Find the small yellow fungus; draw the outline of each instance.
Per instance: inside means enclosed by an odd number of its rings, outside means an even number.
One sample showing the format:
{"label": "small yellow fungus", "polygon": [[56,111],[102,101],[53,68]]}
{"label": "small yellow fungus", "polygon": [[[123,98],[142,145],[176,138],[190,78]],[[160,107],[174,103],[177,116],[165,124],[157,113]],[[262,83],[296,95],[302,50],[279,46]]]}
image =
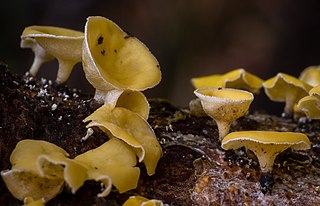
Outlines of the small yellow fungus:
{"label": "small yellow fungus", "polygon": [[27,197],[26,197],[23,202],[24,202],[24,205],[22,206],[43,206],[45,205],[42,199],[37,200],[33,200],[33,198]]}
{"label": "small yellow fungus", "polygon": [[[222,140],[221,145],[223,149],[228,150],[232,149],[234,150],[243,147],[250,150],[255,154],[258,159],[261,170],[263,174],[271,174],[273,167],[274,161],[277,155],[285,150],[289,148],[296,150],[305,150],[310,149],[311,145],[310,141],[306,135],[302,133],[286,132],[260,131],[242,131],[238,132],[234,132],[229,134]],[[271,190],[271,188],[265,188],[265,185],[261,185],[264,193],[268,190]]]}
{"label": "small yellow fungus", "polygon": [[103,17],[97,16],[88,17],[85,27],[85,36],[82,55],[83,63],[83,67],[87,80],[96,88],[95,99],[100,102],[106,98],[108,92],[115,89],[118,90],[126,90],[141,91],[153,87],[159,83],[161,79],[161,74],[158,62],[145,45],[136,38],[120,29],[115,23]]}
{"label": "small yellow fungus", "polygon": [[306,116],[312,119],[320,119],[320,85],[313,88],[309,91],[309,96],[306,96],[299,100],[299,101],[297,104],[297,109],[298,111],[302,111]]}
{"label": "small yellow fungus", "polygon": [[114,137],[121,139],[129,145],[132,146],[136,153],[139,158],[139,161],[143,161],[146,167],[148,175],[154,174],[158,161],[162,154],[162,150],[160,145],[152,129],[146,120],[136,113],[129,110],[125,108],[119,107],[112,109],[104,104],[93,113],[84,120],[84,122],[92,121],[86,126],[88,127],[97,126],[103,131],[107,133],[111,138]]}
{"label": "small yellow fungus", "polygon": [[250,105],[254,98],[253,94],[249,92],[241,90],[228,88],[200,88],[196,90],[195,89],[194,93],[201,101],[202,106],[205,112],[212,118],[216,121],[218,128],[219,132],[219,136],[220,142],[224,136],[229,132],[231,124],[237,119],[245,114],[249,110]]}
{"label": "small yellow fungus", "polygon": [[75,64],[81,61],[82,46],[84,37],[84,33],[79,31],[57,27],[47,26],[30,26],[25,28],[21,36],[21,46],[24,47],[32,48],[35,54],[34,62],[30,70],[31,75],[36,75],[37,72],[42,63],[51,60],[53,56],[59,61],[59,67],[56,82],[59,83],[64,83],[69,77]]}
{"label": "small yellow fungus", "polygon": [[259,93],[260,89],[262,86],[263,80],[256,76],[248,72],[244,69],[240,68],[229,72],[225,74],[221,75],[220,74],[201,77],[193,78],[191,80],[192,85],[197,89],[199,88],[206,87],[227,88],[243,89],[254,93]]}
{"label": "small yellow fungus", "polygon": [[285,102],[284,113],[290,116],[293,112],[293,108],[296,103],[303,97],[308,95],[309,90],[313,87],[292,76],[287,74],[282,73],[278,73],[275,77],[269,79],[264,82],[263,85],[266,95],[273,101],[281,102]]}
{"label": "small yellow fungus", "polygon": [[301,72],[301,73],[299,77],[300,80],[307,83],[312,86],[315,87],[319,85],[320,83],[320,66],[310,66],[306,68]]}
{"label": "small yellow fungus", "polygon": [[163,205],[162,201],[153,199],[151,200],[148,199],[144,197],[140,196],[132,196],[121,206],[163,206]]}

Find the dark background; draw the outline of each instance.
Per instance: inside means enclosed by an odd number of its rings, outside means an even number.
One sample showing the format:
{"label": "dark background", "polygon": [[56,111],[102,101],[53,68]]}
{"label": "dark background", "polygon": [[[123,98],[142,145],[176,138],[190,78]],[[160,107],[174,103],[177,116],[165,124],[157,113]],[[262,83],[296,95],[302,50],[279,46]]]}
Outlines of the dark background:
{"label": "dark background", "polygon": [[[163,0],[159,1],[147,0],[126,1],[122,0],[103,1],[99,0],[56,0],[52,1],[34,0],[23,1],[19,0],[9,0],[1,3],[0,19],[1,23],[0,42],[0,58],[6,62],[14,73],[23,74],[29,69],[33,60],[32,50],[20,48],[20,36],[25,26],[34,25],[47,25],[64,27],[83,31],[87,16],[99,15],[111,19],[123,29],[130,32],[148,46],[160,63],[163,77],[161,83],[156,87],[145,92],[147,97],[159,97],[168,99],[178,106],[187,106],[189,101],[195,97],[189,80],[193,77],[225,72],[242,67],[248,71],[266,80],[281,71],[296,76],[307,66],[320,64],[320,0],[285,0],[281,1],[263,0]],[[71,87],[78,88],[87,93],[95,93],[93,89],[86,79],[79,63],[74,70],[67,84]],[[272,102],[262,93],[256,97],[253,107],[279,112],[284,105]],[[44,64],[37,76],[55,80],[58,65],[56,61]]]}

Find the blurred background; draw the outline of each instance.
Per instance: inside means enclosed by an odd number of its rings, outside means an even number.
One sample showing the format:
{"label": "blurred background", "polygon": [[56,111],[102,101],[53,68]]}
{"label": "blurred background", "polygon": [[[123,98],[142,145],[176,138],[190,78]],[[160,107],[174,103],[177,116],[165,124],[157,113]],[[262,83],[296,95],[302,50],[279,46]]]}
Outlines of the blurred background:
{"label": "blurred background", "polygon": [[[0,59],[6,62],[14,73],[23,74],[29,69],[33,60],[33,54],[31,49],[20,49],[20,36],[24,28],[31,25],[46,25],[63,27],[83,31],[87,16],[100,15],[110,19],[145,43],[160,63],[162,74],[162,82],[154,88],[144,92],[148,98],[158,97],[168,99],[174,104],[178,106],[186,107],[191,99],[195,98],[190,80],[193,77],[223,73],[241,67],[265,80],[275,75],[280,71],[296,76],[307,66],[320,64],[320,0],[308,0],[304,1],[292,0],[273,1],[267,0],[167,0],[156,1],[146,0],[127,1],[123,0],[57,0],[53,1],[33,0],[24,1],[18,0],[9,0],[1,3],[0,20],[1,24],[0,41]],[[93,94],[94,90],[85,79],[81,64],[77,64],[67,84],[71,87],[80,89],[86,93]],[[273,103],[261,93],[254,102],[254,107],[280,112],[284,104]],[[44,64],[37,76],[55,80],[58,64],[54,62]]]}

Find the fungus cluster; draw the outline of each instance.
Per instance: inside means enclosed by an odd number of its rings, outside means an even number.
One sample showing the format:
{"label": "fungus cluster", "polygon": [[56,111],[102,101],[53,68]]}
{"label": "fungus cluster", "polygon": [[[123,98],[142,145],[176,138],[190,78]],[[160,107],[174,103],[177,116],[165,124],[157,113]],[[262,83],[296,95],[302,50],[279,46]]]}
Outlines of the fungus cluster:
{"label": "fungus cluster", "polygon": [[[244,147],[254,153],[258,159],[262,174],[260,178],[261,191],[264,193],[270,192],[274,183],[272,175],[272,169],[276,156],[289,148],[298,150],[305,149],[310,149],[311,144],[307,136],[301,133],[285,132],[259,131],[241,131],[229,133],[231,123],[245,114],[254,98],[252,92],[257,94],[262,86],[267,96],[272,100],[286,103],[284,111],[288,116],[292,115],[294,111],[294,107],[302,111],[308,116],[316,119],[320,118],[320,86],[312,88],[308,83],[312,85],[319,85],[320,79],[316,77],[320,75],[319,68],[309,67],[301,74],[300,79],[283,73],[279,73],[274,77],[264,81],[242,69],[232,71],[223,75],[213,75],[197,78],[190,80],[195,88],[194,94],[200,99],[202,107],[205,113],[216,121],[218,128],[221,147],[226,150],[235,150]],[[251,91],[250,93],[239,89],[240,88]],[[233,89],[224,87],[234,87]]]}
{"label": "fungus cluster", "polygon": [[[115,23],[103,17],[95,16],[88,18],[83,32],[63,28],[47,26],[32,26],[25,28],[21,36],[21,48],[32,48],[35,55],[33,64],[29,71],[31,75],[36,75],[41,65],[56,58],[59,62],[59,66],[56,83],[61,84],[66,82],[75,64],[81,61],[87,79],[96,89],[94,98],[101,106],[83,121],[87,123],[87,128],[99,127],[110,139],[100,146],[70,159],[63,149],[46,141],[34,140],[22,140],[16,146],[10,157],[12,168],[1,172],[2,177],[7,187],[14,197],[22,201],[27,205],[42,205],[60,193],[65,185],[74,193],[83,185],[86,180],[94,180],[102,183],[102,191],[97,197],[105,197],[110,193],[112,185],[121,193],[128,191],[137,187],[141,169],[137,165],[137,159],[145,164],[148,175],[154,175],[157,164],[162,154],[162,149],[152,129],[146,120],[149,115],[150,106],[142,91],[153,87],[161,81],[161,74],[159,64],[156,59],[144,44],[134,37],[121,30]],[[147,201],[141,197],[130,200],[136,202],[141,200],[141,205],[160,205],[160,201]]]}

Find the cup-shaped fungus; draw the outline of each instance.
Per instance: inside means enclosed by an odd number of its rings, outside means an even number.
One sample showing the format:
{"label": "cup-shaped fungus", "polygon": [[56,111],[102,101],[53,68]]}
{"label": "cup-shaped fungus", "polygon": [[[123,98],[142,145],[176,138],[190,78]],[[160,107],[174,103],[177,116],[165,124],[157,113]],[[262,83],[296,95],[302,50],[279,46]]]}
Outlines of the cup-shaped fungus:
{"label": "cup-shaped fungus", "polygon": [[90,127],[96,126],[106,133],[107,133],[110,138],[117,138],[122,140],[132,147],[135,151],[138,157],[140,162],[143,161],[146,167],[147,173],[150,175],[154,174],[158,161],[162,154],[162,150],[160,145],[152,129],[146,120],[136,113],[129,110],[125,108],[120,107],[116,107],[112,109],[104,104],[93,113],[84,120],[84,122],[92,121],[87,125],[88,129]]}
{"label": "cup-shaped fungus", "polygon": [[320,67],[319,65],[317,66],[310,66],[304,69],[301,73],[299,77],[300,80],[307,83],[312,86],[314,87],[319,85],[320,83]]}
{"label": "cup-shaped fungus", "polygon": [[163,202],[159,200],[152,199],[150,200],[144,197],[140,196],[133,196],[129,197],[127,201],[121,206],[163,206]]}
{"label": "cup-shaped fungus", "polygon": [[281,102],[285,102],[284,113],[286,115],[291,116],[293,112],[293,108],[294,106],[302,97],[307,96],[309,91],[312,87],[306,83],[290,75],[282,73],[278,73],[276,76],[269,79],[264,82],[263,85],[266,95],[273,101]]}
{"label": "cup-shaped fungus", "polygon": [[34,51],[35,55],[33,64],[30,70],[30,73],[35,76],[39,68],[44,62],[52,60],[54,56],[58,60],[59,66],[56,82],[59,83],[64,83],[69,77],[75,64],[81,62],[82,52],[82,46],[84,37],[84,33],[82,32],[64,28],[48,26],[30,26],[25,28],[21,36],[21,46],[24,48],[30,48]]}
{"label": "cup-shaped fungus", "polygon": [[202,106],[207,115],[214,119],[217,124],[219,132],[219,136],[220,142],[224,136],[228,134],[231,124],[237,119],[245,114],[249,110],[250,105],[254,98],[253,94],[249,92],[241,90],[228,88],[200,88],[196,90],[195,89],[194,93],[201,101]]}
{"label": "cup-shaped fungus", "polygon": [[316,86],[309,91],[309,95],[302,98],[302,100],[301,98],[297,104],[297,109],[301,111],[308,117],[312,119],[320,119],[320,86]]}
{"label": "cup-shaped fungus", "polygon": [[222,140],[221,145],[223,149],[228,150],[232,149],[235,150],[241,147],[245,147],[246,149],[250,150],[255,154],[258,159],[262,174],[260,179],[261,189],[264,194],[268,191],[271,193],[271,191],[273,184],[272,172],[274,161],[277,155],[285,150],[289,148],[296,150],[303,150],[310,149],[311,144],[310,141],[306,135],[302,133],[286,132],[260,131],[242,131],[230,133]]}
{"label": "cup-shaped fungus", "polygon": [[88,17],[85,27],[85,36],[82,55],[83,55],[83,67],[87,80],[96,88],[95,99],[99,102],[103,103],[103,100],[106,99],[107,93],[112,90],[126,90],[141,91],[153,87],[159,83],[161,79],[161,74],[158,61],[156,59],[144,44],[136,38],[120,29],[115,23],[103,17],[97,16]]}
{"label": "cup-shaped fungus", "polygon": [[219,74],[213,75],[194,78],[190,79],[192,84],[196,89],[206,87],[227,88],[243,89],[254,93],[259,93],[260,89],[262,86],[263,80],[256,76],[248,72],[244,69],[240,68],[229,72],[225,74],[221,75]]}

